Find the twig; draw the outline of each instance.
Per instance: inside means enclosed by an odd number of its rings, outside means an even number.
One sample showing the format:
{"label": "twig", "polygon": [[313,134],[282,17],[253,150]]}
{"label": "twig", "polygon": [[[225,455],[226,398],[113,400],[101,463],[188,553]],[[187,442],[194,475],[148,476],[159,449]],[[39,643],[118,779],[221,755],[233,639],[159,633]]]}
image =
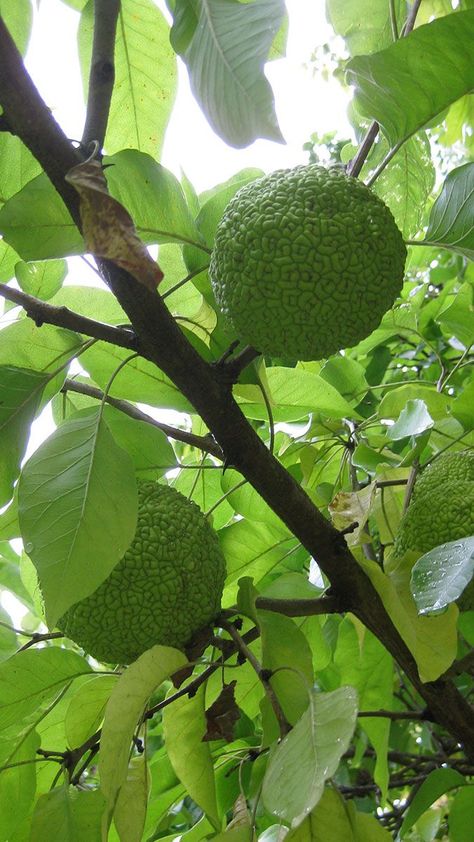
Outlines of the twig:
{"label": "twig", "polygon": [[445,677],[454,677],[464,672],[474,674],[474,649],[462,658],[454,662],[445,674]]}
{"label": "twig", "polygon": [[417,476],[419,469],[419,461],[415,459],[410,472],[407,482],[403,506],[403,514],[407,511],[412,495]]}
{"label": "twig", "polygon": [[413,30],[416,19],[422,0],[414,0],[414,2],[407,17],[406,23],[402,29],[402,37],[406,37]]}
{"label": "twig", "polygon": [[120,0],[94,0],[94,34],[90,70],[86,117],[82,140],[82,145],[86,149],[92,141],[97,141],[100,150],[103,146],[109,115],[110,105],[115,78],[114,55],[115,37],[118,17],[120,10]]}
{"label": "twig", "polygon": [[50,633],[43,633],[45,634],[36,633],[31,635],[31,639],[20,648],[18,652],[24,651],[36,644],[44,641],[63,638],[64,634],[61,632],[54,632]]}
{"label": "twig", "polygon": [[337,597],[329,596],[323,596],[319,598],[295,599],[274,598],[259,596],[256,600],[256,608],[276,612],[291,617],[296,617],[320,615],[326,614],[343,613],[344,609]]}
{"label": "twig", "polygon": [[378,710],[370,711],[358,711],[358,717],[373,717],[386,718],[393,721],[400,720],[409,720],[432,721],[431,717],[427,711],[392,711],[381,709]]}
{"label": "twig", "polygon": [[226,355],[216,363],[216,368],[224,373],[226,381],[233,383],[237,382],[240,373],[255,359],[260,356],[260,352],[255,349],[251,346],[246,346],[243,350],[236,355],[228,359]]}
{"label": "twig", "polygon": [[[223,460],[222,451],[211,435],[201,436],[171,426],[156,420],[132,404],[124,400],[106,396],[105,402],[132,418],[146,423],[159,429],[168,437],[192,446],[211,454],[217,458]],[[104,400],[104,393],[97,387],[70,379],[66,379],[62,389],[63,393],[73,392],[91,397],[100,401]]]}
{"label": "twig", "polygon": [[379,125],[377,121],[373,121],[366,133],[366,134],[355,156],[350,163],[347,170],[348,176],[357,177],[360,173],[378,134],[379,130]]}
{"label": "twig", "polygon": [[131,350],[138,350],[138,339],[132,330],[113,326],[90,319],[70,310],[64,306],[55,306],[34,297],[4,284],[0,284],[0,296],[23,307],[26,313],[35,323],[39,327],[46,323],[61,327]]}
{"label": "twig", "polygon": [[282,738],[292,729],[286,718],[280,704],[275,692],[270,682],[271,676],[271,672],[263,668],[233,624],[223,619],[218,622],[229,634],[241,653],[250,664],[256,673],[264,688],[268,698],[271,704],[279,726],[280,734]]}

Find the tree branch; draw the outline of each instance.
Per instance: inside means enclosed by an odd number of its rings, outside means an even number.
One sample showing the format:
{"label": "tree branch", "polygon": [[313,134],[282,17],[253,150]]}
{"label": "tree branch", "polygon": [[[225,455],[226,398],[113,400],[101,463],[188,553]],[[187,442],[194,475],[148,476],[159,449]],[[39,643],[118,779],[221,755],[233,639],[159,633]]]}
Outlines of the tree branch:
{"label": "tree branch", "polygon": [[34,297],[4,284],[0,284],[0,296],[23,307],[26,313],[35,323],[39,327],[45,323],[51,324],[84,334],[96,339],[104,341],[117,346],[132,350],[137,350],[138,344],[137,338],[132,330],[105,324],[83,316],[63,306],[55,306]]}
{"label": "tree branch", "polygon": [[[139,339],[141,352],[164,372],[190,402],[207,425],[224,452],[227,461],[243,474],[313,557],[317,558],[320,568],[330,581],[335,595],[377,636],[403,669],[437,721],[450,731],[470,755],[474,757],[474,715],[470,706],[452,682],[444,679],[425,684],[420,680],[415,660],[395,627],[376,590],[351,553],[344,539],[316,508],[302,487],[268,450],[233,398],[229,386],[220,381],[213,367],[203,360],[181,332],[159,295],[147,289],[110,261],[99,260],[99,268],[127,315]],[[77,155],[53,119],[27,75],[18,52],[4,25],[0,25],[0,98],[10,125],[41,163],[65,201],[72,216],[79,224],[78,195],[64,182],[64,175],[77,161]]]}
{"label": "tree branch", "polygon": [[120,0],[94,0],[94,34],[90,69],[86,119],[82,139],[82,144],[86,150],[91,142],[97,141],[100,150],[104,143],[115,77],[114,56],[115,39],[117,23],[120,10]]}
{"label": "tree branch", "polygon": [[274,598],[258,596],[255,603],[257,609],[262,609],[280,613],[286,616],[293,617],[311,616],[318,615],[338,613],[343,613],[345,610],[338,598],[330,596],[322,596],[321,598],[295,599]]}
{"label": "tree branch", "polygon": [[[190,445],[208,453],[223,461],[224,457],[221,449],[210,434],[205,436],[199,436],[185,430],[181,430],[156,420],[125,400],[117,399],[107,395],[104,401],[130,417],[148,424],[157,428],[170,438]],[[63,393],[69,391],[88,396],[102,401],[105,395],[99,388],[71,379],[66,379],[62,389]]]}

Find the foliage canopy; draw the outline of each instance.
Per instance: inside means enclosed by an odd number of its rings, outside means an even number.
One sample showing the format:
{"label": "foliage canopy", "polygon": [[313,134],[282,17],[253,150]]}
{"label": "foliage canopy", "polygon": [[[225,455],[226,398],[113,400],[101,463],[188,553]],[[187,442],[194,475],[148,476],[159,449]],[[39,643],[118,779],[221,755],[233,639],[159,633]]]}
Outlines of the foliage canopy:
{"label": "foliage canopy", "polygon": [[[474,204],[473,62],[474,4],[471,0],[327,0],[326,13],[336,37],[315,47],[313,71],[321,83],[330,72],[348,92],[349,136],[336,130],[306,139],[299,163],[322,162],[358,178],[389,206],[409,251],[400,295],[369,336],[323,360],[289,360],[242,344],[217,306],[208,270],[218,224],[235,193],[264,173],[247,168],[202,194],[160,163],[165,132],[176,100],[178,57],[186,66],[194,94],[212,129],[236,150],[260,138],[283,141],[264,64],[284,57],[289,18],[283,0],[169,0],[165,9],[149,0],[59,0],[75,10],[88,114],[80,144],[65,137],[22,64],[34,21],[32,0],[0,0],[0,443],[0,842],[152,842],[159,840],[254,842],[425,840],[470,838],[474,817],[473,613],[461,598],[473,575],[474,538],[468,535],[428,551],[392,552],[420,468],[474,448],[473,308]],[[96,591],[113,572],[132,542],[137,522],[137,480],[171,486],[198,505],[215,530],[228,567],[221,608],[212,632],[194,638],[185,651],[156,643],[126,667],[109,669],[56,630],[59,618]],[[98,271],[96,285],[70,283],[68,257],[88,254]],[[46,410],[55,430],[25,459],[32,423]],[[460,490],[449,476],[442,490],[449,506]],[[146,247],[158,246],[157,263]]]}

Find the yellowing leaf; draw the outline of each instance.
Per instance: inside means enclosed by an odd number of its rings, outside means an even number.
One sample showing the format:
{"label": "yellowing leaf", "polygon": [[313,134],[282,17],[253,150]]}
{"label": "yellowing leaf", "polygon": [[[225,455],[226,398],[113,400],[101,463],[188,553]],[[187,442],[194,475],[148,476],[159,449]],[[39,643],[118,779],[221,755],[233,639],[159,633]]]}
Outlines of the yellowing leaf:
{"label": "yellowing leaf", "polygon": [[163,274],[157,263],[152,259],[146,247],[137,235],[133,221],[127,210],[115,199],[109,195],[107,185],[101,164],[97,161],[88,161],[75,167],[67,174],[66,179],[76,190],[80,197],[80,212],[86,249],[98,257],[109,259],[132,275],[137,281],[153,291],[163,278]]}
{"label": "yellowing leaf", "polygon": [[188,663],[183,653],[171,647],[156,645],[142,654],[134,663],[130,665],[120,677],[107,703],[102,734],[99,767],[102,790],[107,800],[109,824],[120,792],[127,779],[132,739],[147,701],[154,690],[161,682]]}

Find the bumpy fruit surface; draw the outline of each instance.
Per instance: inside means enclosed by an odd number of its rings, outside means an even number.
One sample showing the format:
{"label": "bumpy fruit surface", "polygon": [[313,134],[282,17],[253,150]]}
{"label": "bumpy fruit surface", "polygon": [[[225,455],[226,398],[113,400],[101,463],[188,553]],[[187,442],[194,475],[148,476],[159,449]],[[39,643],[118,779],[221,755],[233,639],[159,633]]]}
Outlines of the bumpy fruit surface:
{"label": "bumpy fruit surface", "polygon": [[275,172],[241,188],[228,205],[218,226],[209,272],[218,305],[242,341],[269,355],[307,360],[324,358],[343,348],[354,345],[374,330],[401,290],[406,254],[403,239],[388,208],[372,191],[356,179],[346,176],[343,171],[311,164]]}
{"label": "bumpy fruit surface", "polygon": [[443,454],[427,467],[416,481],[411,501],[399,527],[394,547],[394,555],[398,557],[409,551],[416,551],[421,555],[441,544],[474,535],[474,450],[468,450]]}
{"label": "bumpy fruit surface", "polygon": [[128,664],[156,643],[182,649],[197,630],[209,623],[219,611],[225,575],[225,561],[216,535],[197,506],[171,487],[151,482],[139,482],[138,522],[134,540],[122,559],[109,576],[93,594],[71,607],[58,622],[58,628],[97,659],[109,663]]}

